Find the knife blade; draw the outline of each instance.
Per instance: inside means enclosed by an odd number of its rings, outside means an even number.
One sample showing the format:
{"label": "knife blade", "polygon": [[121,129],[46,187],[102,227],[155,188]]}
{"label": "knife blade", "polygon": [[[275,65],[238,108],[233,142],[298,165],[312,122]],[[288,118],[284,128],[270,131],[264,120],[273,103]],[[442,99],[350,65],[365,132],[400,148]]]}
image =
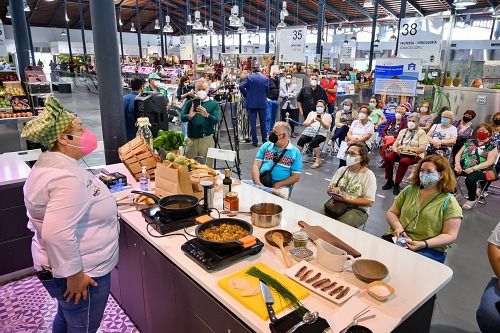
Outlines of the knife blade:
{"label": "knife blade", "polygon": [[274,303],[274,297],[273,297],[269,288],[261,279],[260,282],[260,287],[261,291],[269,316],[271,323],[275,323],[278,320],[272,307]]}

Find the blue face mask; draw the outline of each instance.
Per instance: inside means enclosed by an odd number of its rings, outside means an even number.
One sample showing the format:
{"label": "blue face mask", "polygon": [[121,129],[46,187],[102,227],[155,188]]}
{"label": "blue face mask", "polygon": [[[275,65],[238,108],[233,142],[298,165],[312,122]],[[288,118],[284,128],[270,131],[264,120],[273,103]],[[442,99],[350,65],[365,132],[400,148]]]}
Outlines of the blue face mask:
{"label": "blue face mask", "polygon": [[322,107],[316,107],[316,111],[318,114],[322,114],[324,112],[324,108]]}
{"label": "blue face mask", "polygon": [[441,118],[441,124],[445,126],[449,125],[450,123],[450,119],[446,118]]}
{"label": "blue face mask", "polygon": [[420,172],[419,175],[420,180],[420,184],[425,188],[428,188],[433,186],[439,182],[439,174],[436,172],[429,172],[431,173],[424,172]]}

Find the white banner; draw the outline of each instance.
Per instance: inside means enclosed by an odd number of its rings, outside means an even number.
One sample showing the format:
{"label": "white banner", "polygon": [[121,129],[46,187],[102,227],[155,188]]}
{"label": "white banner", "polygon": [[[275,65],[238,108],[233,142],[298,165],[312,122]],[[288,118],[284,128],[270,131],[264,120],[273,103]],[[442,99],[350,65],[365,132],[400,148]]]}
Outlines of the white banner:
{"label": "white banner", "polygon": [[185,36],[180,36],[180,41],[179,39],[180,45],[180,60],[194,60],[193,40],[193,36],[191,35],[183,35]]}
{"label": "white banner", "polygon": [[413,58],[422,59],[422,65],[440,66],[441,57],[442,33],[443,29],[443,19],[411,18],[406,18],[401,20],[401,26],[399,31],[398,54],[398,58]]}
{"label": "white banner", "polygon": [[291,27],[289,28],[283,28],[278,30],[279,34],[278,46],[279,50],[279,62],[294,62],[305,63],[306,56],[305,52],[306,36],[306,27]]}
{"label": "white banner", "polygon": [[7,50],[5,39],[5,36],[3,23],[0,19],[0,56],[6,56],[8,55]]}
{"label": "white banner", "polygon": [[341,65],[342,64],[347,64],[354,65],[354,61],[356,52],[356,47],[352,45],[348,45],[346,46],[344,45],[340,47],[340,52],[339,56]]}

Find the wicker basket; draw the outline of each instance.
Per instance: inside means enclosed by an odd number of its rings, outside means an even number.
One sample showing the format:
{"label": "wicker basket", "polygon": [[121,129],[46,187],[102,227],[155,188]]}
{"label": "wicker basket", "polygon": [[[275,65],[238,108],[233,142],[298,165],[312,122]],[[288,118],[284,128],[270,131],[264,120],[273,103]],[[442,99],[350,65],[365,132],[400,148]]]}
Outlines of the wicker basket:
{"label": "wicker basket", "polygon": [[156,163],[160,160],[153,153],[144,139],[139,136],[130,141],[118,149],[118,153],[121,160],[137,182],[142,174],[142,166],[145,166],[150,177],[153,181],[155,174]]}

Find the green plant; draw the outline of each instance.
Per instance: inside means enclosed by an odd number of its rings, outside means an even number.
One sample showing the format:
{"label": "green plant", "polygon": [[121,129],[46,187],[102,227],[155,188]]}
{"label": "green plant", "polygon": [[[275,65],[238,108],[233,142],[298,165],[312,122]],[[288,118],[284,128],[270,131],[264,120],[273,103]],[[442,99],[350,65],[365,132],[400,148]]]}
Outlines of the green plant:
{"label": "green plant", "polygon": [[158,135],[153,142],[153,147],[156,149],[164,149],[165,151],[169,151],[178,150],[184,143],[185,137],[183,133],[179,131],[169,131],[159,130]]}

